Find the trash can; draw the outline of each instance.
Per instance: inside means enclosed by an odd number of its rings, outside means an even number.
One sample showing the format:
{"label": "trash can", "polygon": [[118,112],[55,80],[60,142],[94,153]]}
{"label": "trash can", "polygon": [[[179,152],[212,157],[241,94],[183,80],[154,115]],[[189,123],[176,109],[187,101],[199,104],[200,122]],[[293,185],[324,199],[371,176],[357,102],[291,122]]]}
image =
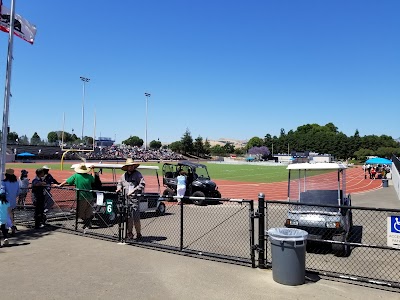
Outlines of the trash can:
{"label": "trash can", "polygon": [[382,186],[384,187],[388,187],[388,179],[382,179]]}
{"label": "trash can", "polygon": [[272,266],[273,279],[277,282],[286,285],[291,285],[291,286],[303,284],[305,281],[305,267],[306,245],[308,234],[306,231],[300,229],[290,228],[272,228],[267,231],[271,242]]}

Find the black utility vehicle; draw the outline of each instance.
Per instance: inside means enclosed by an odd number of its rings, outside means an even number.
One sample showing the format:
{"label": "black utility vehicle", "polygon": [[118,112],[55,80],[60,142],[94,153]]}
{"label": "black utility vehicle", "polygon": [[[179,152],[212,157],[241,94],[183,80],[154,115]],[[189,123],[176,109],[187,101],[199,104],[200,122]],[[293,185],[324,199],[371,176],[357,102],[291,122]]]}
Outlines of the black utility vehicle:
{"label": "black utility vehicle", "polygon": [[[177,177],[182,169],[187,175],[187,186],[185,196],[216,198],[221,198],[221,194],[218,190],[216,183],[211,180],[207,169],[206,165],[195,163],[188,161],[181,161],[175,164],[169,163],[165,163],[162,168],[163,176],[163,184],[166,188],[163,193],[163,196],[168,197],[177,196]],[[196,199],[192,202],[197,205],[201,205],[205,204],[203,199]]]}

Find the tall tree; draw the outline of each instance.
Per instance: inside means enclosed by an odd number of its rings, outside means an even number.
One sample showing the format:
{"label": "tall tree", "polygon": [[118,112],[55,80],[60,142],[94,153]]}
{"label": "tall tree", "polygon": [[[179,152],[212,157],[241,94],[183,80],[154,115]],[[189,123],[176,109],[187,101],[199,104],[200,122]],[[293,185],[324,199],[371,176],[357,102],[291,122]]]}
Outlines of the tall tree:
{"label": "tall tree", "polygon": [[184,134],[181,139],[183,154],[192,153],[193,149],[193,139],[190,132],[188,128],[187,128]]}
{"label": "tall tree", "polygon": [[31,138],[30,144],[33,145],[37,145],[41,143],[41,139],[39,135],[38,136],[37,132],[34,132],[33,136]]}
{"label": "tall tree", "polygon": [[209,155],[211,153],[210,150],[211,146],[209,141],[206,137],[206,139],[204,143],[204,153],[205,155]]}
{"label": "tall tree", "polygon": [[59,140],[57,132],[53,131],[52,131],[48,133],[47,138],[49,143],[54,143],[58,141]]}
{"label": "tall tree", "polygon": [[198,136],[195,140],[193,147],[196,154],[196,156],[203,156],[204,154],[204,149],[203,138],[200,136]]}

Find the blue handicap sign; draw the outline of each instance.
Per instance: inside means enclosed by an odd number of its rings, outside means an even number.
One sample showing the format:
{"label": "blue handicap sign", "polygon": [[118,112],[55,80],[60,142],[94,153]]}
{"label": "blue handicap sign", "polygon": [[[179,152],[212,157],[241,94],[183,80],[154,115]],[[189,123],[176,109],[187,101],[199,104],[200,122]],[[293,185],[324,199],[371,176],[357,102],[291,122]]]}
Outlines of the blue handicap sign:
{"label": "blue handicap sign", "polygon": [[399,233],[400,235],[400,216],[391,216],[391,232],[394,233]]}

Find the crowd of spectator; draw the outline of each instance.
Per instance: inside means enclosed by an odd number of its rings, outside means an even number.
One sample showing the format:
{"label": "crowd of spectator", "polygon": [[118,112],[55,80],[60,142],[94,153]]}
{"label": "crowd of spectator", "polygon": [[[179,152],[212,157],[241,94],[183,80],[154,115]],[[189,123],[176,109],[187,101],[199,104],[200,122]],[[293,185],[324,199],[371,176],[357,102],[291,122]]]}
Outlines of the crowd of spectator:
{"label": "crowd of spectator", "polygon": [[117,146],[113,145],[108,147],[95,147],[94,152],[70,152],[66,154],[66,159],[79,159],[79,156],[86,158],[88,160],[120,160],[130,158],[141,161],[160,160],[181,160],[185,158],[182,155],[174,152],[168,149],[145,149],[135,146],[127,146],[123,145]]}

